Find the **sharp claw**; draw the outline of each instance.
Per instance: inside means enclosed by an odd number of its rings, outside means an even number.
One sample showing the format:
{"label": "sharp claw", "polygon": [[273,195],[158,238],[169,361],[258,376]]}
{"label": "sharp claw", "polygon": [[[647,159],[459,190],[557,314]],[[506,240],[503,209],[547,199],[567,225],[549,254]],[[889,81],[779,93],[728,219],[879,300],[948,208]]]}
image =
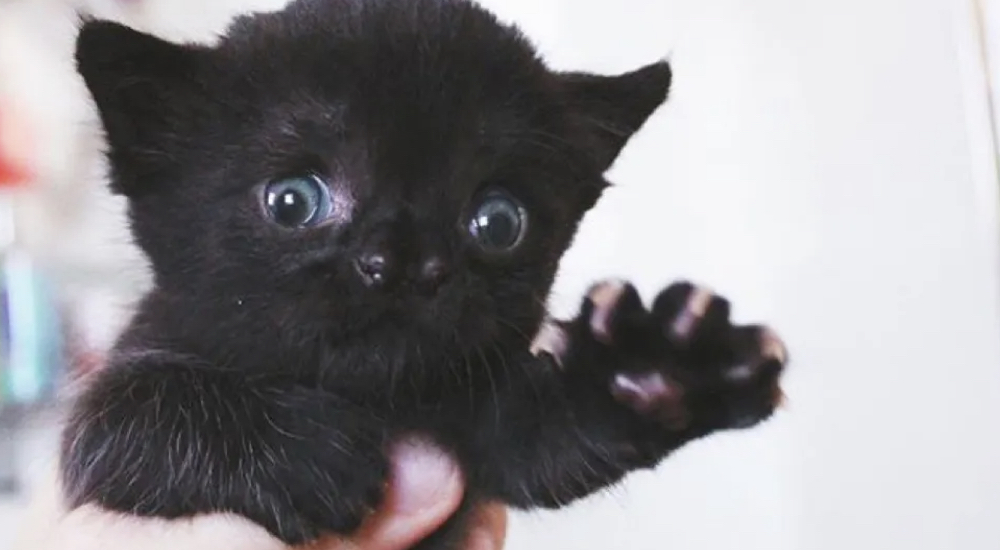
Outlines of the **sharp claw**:
{"label": "sharp claw", "polygon": [[545,354],[551,356],[559,367],[563,367],[563,360],[568,350],[569,342],[568,336],[563,328],[559,324],[548,320],[543,323],[531,345],[530,351],[535,357]]}
{"label": "sharp claw", "polygon": [[787,396],[784,392],[779,385],[775,384],[772,396],[774,408],[784,408],[788,403]]}
{"label": "sharp claw", "polygon": [[764,359],[769,360],[774,360],[783,365],[787,364],[788,356],[787,349],[783,342],[776,332],[768,327],[761,328],[760,340],[761,354]]}
{"label": "sharp claw", "polygon": [[669,328],[672,339],[683,342],[690,338],[699,321],[703,318],[715,294],[710,290],[704,287],[695,287],[692,291],[690,296],[684,308],[674,320]]}
{"label": "sharp claw", "polygon": [[627,285],[626,281],[618,280],[611,280],[597,284],[588,292],[588,296],[594,306],[590,321],[591,332],[598,341],[607,344],[612,343],[612,336],[610,332],[610,319],[621,296]]}

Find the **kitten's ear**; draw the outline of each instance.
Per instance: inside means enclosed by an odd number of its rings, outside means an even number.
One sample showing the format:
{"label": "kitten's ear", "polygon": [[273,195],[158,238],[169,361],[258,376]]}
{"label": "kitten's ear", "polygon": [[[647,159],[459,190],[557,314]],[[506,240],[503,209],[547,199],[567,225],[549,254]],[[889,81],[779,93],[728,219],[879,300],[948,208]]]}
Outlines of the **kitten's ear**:
{"label": "kitten's ear", "polygon": [[639,130],[658,107],[666,101],[673,73],[667,61],[660,61],[631,72],[614,76],[606,76],[583,73],[565,73],[560,76],[573,115],[589,138],[594,157],[601,170],[607,170],[617,158],[631,137]]}
{"label": "kitten's ear", "polygon": [[200,95],[199,73],[209,50],[200,46],[175,44],[114,22],[84,19],[77,39],[75,56],[77,68],[93,98],[101,118],[110,149],[109,155],[115,175],[112,189],[127,196],[140,190],[132,188],[145,179],[141,172],[156,171],[155,167],[143,164],[143,160],[154,160],[148,152],[164,147],[163,138],[175,133],[179,115],[184,116],[185,106]]}

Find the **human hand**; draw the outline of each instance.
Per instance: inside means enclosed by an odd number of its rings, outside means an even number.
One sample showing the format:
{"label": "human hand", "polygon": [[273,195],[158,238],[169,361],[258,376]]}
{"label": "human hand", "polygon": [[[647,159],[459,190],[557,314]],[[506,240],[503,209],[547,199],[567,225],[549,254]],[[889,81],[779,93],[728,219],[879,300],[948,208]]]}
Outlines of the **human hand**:
{"label": "human hand", "polygon": [[[410,441],[398,445],[393,455],[393,472],[387,497],[382,507],[351,537],[329,537],[303,548],[289,549],[272,537],[262,528],[241,517],[223,514],[173,521],[123,516],[90,506],[67,512],[60,504],[58,481],[53,477],[29,514],[21,541],[13,547],[17,550],[131,550],[137,548],[155,550],[180,548],[201,550],[406,550],[436,530],[456,511],[462,499],[464,484],[460,471],[451,459],[439,450],[423,443]],[[476,511],[472,520],[467,550],[502,550],[506,533],[506,510],[500,505],[487,505]]]}
{"label": "human hand", "polygon": [[[383,505],[356,534],[348,539],[330,537],[300,550],[406,550],[436,530],[455,512],[461,502],[464,485],[460,472],[450,458],[434,448],[422,443],[407,442],[398,446],[393,458],[394,470],[389,492]],[[472,518],[470,536],[466,546],[466,550],[502,550],[506,532],[506,509],[499,505],[486,505],[477,510]]]}

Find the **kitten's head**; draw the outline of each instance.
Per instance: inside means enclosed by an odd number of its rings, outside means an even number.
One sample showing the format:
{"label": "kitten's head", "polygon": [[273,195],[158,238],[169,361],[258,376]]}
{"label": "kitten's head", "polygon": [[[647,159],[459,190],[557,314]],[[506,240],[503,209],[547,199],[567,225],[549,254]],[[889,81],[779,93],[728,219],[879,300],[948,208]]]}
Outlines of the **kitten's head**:
{"label": "kitten's head", "polygon": [[370,333],[477,346],[502,334],[530,334],[538,325],[556,268],[580,221],[607,185],[603,175],[632,135],[666,98],[671,74],[665,61],[619,76],[551,72],[517,31],[467,0],[298,0],[280,12],[238,18],[216,46],[173,44],[110,22],[86,21],[77,43],[77,65],[98,107],[108,140],[113,190],[128,197],[133,235],[150,259],[158,288],[217,312],[232,311],[232,329],[254,332],[270,322],[314,326],[326,341],[341,341]]}

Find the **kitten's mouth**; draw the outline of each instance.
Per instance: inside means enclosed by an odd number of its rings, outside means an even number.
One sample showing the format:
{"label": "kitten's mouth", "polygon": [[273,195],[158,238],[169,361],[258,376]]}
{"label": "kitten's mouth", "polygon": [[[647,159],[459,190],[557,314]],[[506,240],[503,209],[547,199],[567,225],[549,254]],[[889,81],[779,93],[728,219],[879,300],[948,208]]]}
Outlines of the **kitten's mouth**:
{"label": "kitten's mouth", "polygon": [[384,312],[381,321],[377,320],[372,324],[392,326],[416,339],[430,338],[444,346],[461,348],[478,346],[497,338],[499,324],[494,317],[493,308],[479,300],[474,300],[466,296],[455,298],[430,298],[422,296],[409,296],[398,301]]}

